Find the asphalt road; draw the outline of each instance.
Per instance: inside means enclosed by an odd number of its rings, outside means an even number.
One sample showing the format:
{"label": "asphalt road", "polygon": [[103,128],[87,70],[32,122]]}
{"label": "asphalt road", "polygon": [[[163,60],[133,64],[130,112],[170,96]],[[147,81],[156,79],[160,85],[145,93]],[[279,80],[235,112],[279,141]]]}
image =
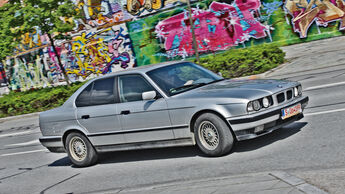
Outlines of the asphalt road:
{"label": "asphalt road", "polygon": [[280,170],[295,174],[333,193],[344,191],[345,183],[343,177],[328,184],[328,179],[317,175],[334,172],[328,176],[339,173],[339,169],[345,169],[344,159],[345,135],[345,64],[338,64],[330,67],[320,67],[315,70],[305,69],[290,71],[282,69],[268,76],[299,81],[303,84],[304,95],[308,95],[310,99],[309,105],[305,111],[305,118],[288,126],[262,137],[237,143],[231,154],[223,157],[214,158],[204,157],[196,147],[188,147],[108,153],[102,155],[97,165],[86,168],[74,168],[65,154],[50,153],[38,143],[38,139],[40,135],[37,117],[27,118],[0,123],[0,184],[0,193],[80,193],[93,192],[111,189],[134,187],[186,180]]}

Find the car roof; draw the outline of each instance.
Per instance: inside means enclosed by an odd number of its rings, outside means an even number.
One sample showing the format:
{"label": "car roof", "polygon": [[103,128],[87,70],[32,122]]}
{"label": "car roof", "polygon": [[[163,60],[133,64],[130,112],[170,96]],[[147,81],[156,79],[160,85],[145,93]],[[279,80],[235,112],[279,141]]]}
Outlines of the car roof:
{"label": "car roof", "polygon": [[188,61],[170,61],[166,62],[156,64],[146,65],[145,65],[128,69],[126,69],[110,73],[103,76],[98,77],[95,79],[100,79],[108,77],[112,77],[113,76],[126,74],[137,73],[145,73],[152,70],[162,67],[167,66],[174,64],[190,62]]}

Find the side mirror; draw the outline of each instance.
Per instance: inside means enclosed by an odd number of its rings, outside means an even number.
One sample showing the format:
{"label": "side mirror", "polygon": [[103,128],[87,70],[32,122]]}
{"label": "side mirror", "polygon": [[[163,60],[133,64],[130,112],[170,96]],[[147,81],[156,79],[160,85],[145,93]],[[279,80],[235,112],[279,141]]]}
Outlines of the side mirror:
{"label": "side mirror", "polygon": [[143,92],[142,95],[142,99],[145,100],[151,100],[155,99],[156,95],[156,92],[154,91],[146,91],[148,92]]}

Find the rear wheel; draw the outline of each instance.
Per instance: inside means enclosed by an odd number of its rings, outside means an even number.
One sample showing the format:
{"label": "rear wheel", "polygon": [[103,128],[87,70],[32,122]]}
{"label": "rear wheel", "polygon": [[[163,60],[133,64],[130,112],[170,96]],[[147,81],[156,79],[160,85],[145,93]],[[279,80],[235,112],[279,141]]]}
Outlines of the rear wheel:
{"label": "rear wheel", "polygon": [[209,156],[221,156],[226,154],[230,152],[233,146],[234,142],[234,138],[227,124],[218,116],[212,113],[206,113],[199,116],[196,120],[194,127],[194,133],[197,144],[200,150],[204,153]]}
{"label": "rear wheel", "polygon": [[66,139],[65,145],[68,155],[74,165],[81,167],[84,167],[92,165],[96,163],[98,159],[98,155],[94,148],[87,138],[83,135],[82,134],[73,132],[73,133],[68,134],[68,135]]}

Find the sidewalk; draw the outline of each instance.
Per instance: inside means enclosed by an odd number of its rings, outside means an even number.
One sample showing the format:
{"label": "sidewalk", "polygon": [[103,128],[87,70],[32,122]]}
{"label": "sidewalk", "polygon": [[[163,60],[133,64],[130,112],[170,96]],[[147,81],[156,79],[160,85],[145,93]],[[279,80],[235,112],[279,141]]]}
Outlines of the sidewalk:
{"label": "sidewalk", "polygon": [[259,173],[234,176],[229,176],[196,180],[192,180],[175,182],[150,186],[145,186],[133,188],[118,188],[107,190],[96,191],[90,193],[107,193],[148,194],[168,193],[173,194],[185,193],[192,194],[223,194],[238,193],[275,194],[283,194],[287,193],[296,194],[300,194],[304,193],[311,194],[324,194],[326,192],[318,188],[307,183],[301,179],[282,171],[277,171],[275,172]]}

